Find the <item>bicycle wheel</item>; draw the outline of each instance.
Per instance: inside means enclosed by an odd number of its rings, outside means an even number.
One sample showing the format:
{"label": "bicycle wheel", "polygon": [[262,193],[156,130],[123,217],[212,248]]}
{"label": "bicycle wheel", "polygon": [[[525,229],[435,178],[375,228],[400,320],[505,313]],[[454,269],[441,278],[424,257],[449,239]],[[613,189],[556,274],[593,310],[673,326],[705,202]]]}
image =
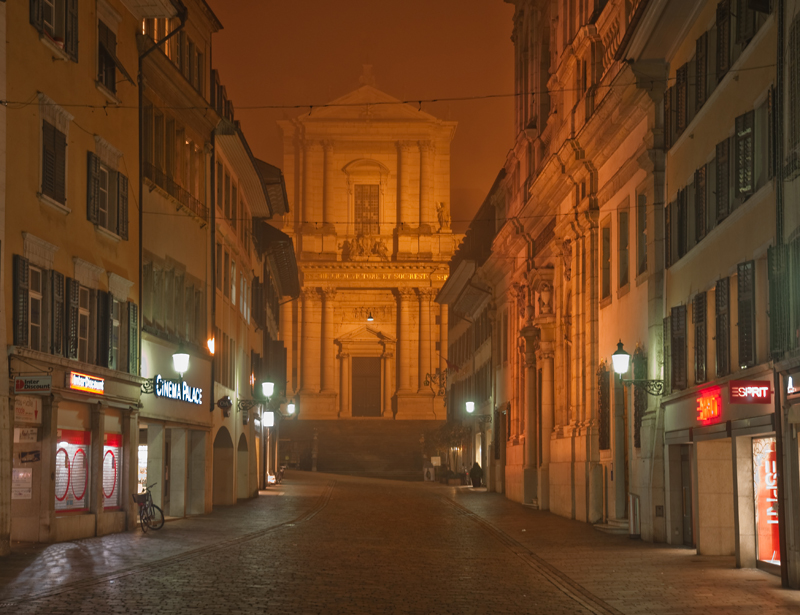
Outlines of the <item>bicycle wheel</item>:
{"label": "bicycle wheel", "polygon": [[163,512],[157,505],[151,504],[150,509],[148,516],[148,526],[152,529],[157,530],[163,527],[165,521],[164,517]]}
{"label": "bicycle wheel", "polygon": [[143,506],[139,508],[140,525],[143,532],[147,531],[149,524],[149,516],[147,512],[147,507]]}

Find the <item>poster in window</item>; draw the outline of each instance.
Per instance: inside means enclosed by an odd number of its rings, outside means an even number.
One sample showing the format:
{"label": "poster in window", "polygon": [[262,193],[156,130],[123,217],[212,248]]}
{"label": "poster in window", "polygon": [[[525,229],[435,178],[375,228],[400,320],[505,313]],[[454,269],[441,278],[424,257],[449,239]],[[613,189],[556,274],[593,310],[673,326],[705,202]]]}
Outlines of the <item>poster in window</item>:
{"label": "poster in window", "polygon": [[774,436],[764,438],[753,438],[754,505],[757,540],[757,560],[780,565],[780,558],[778,508],[777,477],[776,442]]}
{"label": "poster in window", "polygon": [[56,467],[55,486],[55,511],[60,512],[80,512],[88,510],[89,495],[90,439],[90,432],[86,431],[58,429],[55,463]]}
{"label": "poster in window", "polygon": [[104,447],[102,464],[103,472],[103,482],[104,510],[120,508],[120,485],[122,466],[121,462],[122,438],[121,434],[106,433],[104,436]]}
{"label": "poster in window", "polygon": [[32,499],[32,468],[12,468],[12,500]]}

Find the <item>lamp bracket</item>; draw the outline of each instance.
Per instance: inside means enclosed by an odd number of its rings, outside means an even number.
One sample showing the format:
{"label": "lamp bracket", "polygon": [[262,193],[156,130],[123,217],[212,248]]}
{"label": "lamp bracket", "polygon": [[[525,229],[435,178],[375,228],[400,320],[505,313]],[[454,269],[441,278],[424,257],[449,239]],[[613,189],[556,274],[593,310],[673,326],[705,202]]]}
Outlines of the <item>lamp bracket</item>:
{"label": "lamp bracket", "polygon": [[660,396],[664,394],[664,380],[636,379],[629,379],[631,380],[622,379],[623,384],[633,384],[635,387],[642,388],[651,396]]}

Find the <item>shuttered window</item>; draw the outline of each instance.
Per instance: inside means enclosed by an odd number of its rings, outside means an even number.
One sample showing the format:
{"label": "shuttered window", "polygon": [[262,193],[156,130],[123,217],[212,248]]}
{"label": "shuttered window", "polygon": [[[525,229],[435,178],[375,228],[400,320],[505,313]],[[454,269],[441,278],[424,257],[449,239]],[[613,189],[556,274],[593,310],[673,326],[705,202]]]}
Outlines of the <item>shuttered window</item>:
{"label": "shuttered window", "polygon": [[619,212],[618,217],[618,244],[619,248],[618,253],[618,284],[621,289],[629,283],[629,213],[627,208]]}
{"label": "shuttered window", "polygon": [[647,197],[643,193],[637,196],[636,216],[637,234],[637,276],[646,273],[648,264],[647,259]]}
{"label": "shuttered window", "polygon": [[94,224],[118,235],[123,239],[128,240],[128,180],[126,176],[102,163],[96,154],[89,152],[87,166],[87,219]]}
{"label": "shuttered window", "polygon": [[688,248],[688,189],[684,188],[678,192],[676,219],[676,232],[677,248],[676,261],[683,257],[686,253]]}
{"label": "shuttered window", "polygon": [[671,219],[674,206],[674,202],[669,204],[665,208],[664,239],[664,255],[665,267],[668,268],[672,265],[672,223]]}
{"label": "shuttered window", "polygon": [[676,137],[681,135],[685,129],[688,123],[688,75],[689,65],[686,63],[676,70],[676,94],[675,92],[676,101],[675,122],[676,120],[675,133]]}
{"label": "shuttered window", "polygon": [[[65,287],[65,333],[64,350],[66,358],[77,359],[79,355],[78,342],[79,337],[80,315],[80,294],[81,290],[80,285],[77,281],[67,277]],[[88,308],[86,314],[86,325],[88,331]],[[88,305],[88,290],[87,292],[86,301]]]}
{"label": "shuttered window", "polygon": [[698,242],[704,238],[706,234],[707,196],[707,165],[705,165],[695,171],[694,181],[695,189],[695,241]]}
{"label": "shuttered window", "polygon": [[663,344],[664,385],[665,390],[665,394],[669,394],[672,389],[672,372],[671,349],[671,339],[672,335],[671,324],[671,317],[667,316],[663,320],[662,336]]}
{"label": "shuttered window", "polygon": [[602,269],[601,292],[601,299],[605,299],[611,296],[611,230],[609,225],[601,227],[602,241],[601,265]]}
{"label": "shuttered window", "polygon": [[99,20],[98,25],[98,82],[108,89],[112,93],[116,93],[116,64],[114,59],[116,52],[116,36],[114,32],[110,30],[106,24]]}
{"label": "shuttered window", "polygon": [[59,272],[55,271],[51,271],[50,279],[51,285],[50,300],[51,304],[50,317],[50,353],[57,356],[63,356],[64,351],[65,331],[65,301],[66,297],[65,276]]}
{"label": "shuttered window", "polygon": [[674,128],[672,99],[674,90],[672,86],[666,89],[664,96],[664,133],[665,149],[669,150],[673,143],[672,132]]}
{"label": "shuttered window", "polygon": [[355,230],[356,234],[365,235],[374,235],[379,233],[379,185],[375,184],[356,184],[354,192],[354,210]]}
{"label": "shuttered window", "polygon": [[707,358],[707,320],[706,316],[707,312],[707,296],[705,292],[696,294],[693,300],[692,306],[694,329],[694,341],[695,383],[704,383],[707,379],[707,372],[706,368]]}
{"label": "shuttered window", "polygon": [[43,299],[44,285],[44,272],[40,269],[33,266],[29,266],[29,282],[28,319],[29,331],[28,335],[29,343],[29,347],[33,350],[40,351],[44,350],[42,340],[45,334],[43,330],[44,321],[43,312],[44,303]]}
{"label": "shuttered window", "polygon": [[742,370],[756,364],[755,323],[755,272],[754,261],[749,261],[738,265],[737,271],[738,287],[738,327],[739,365]]}
{"label": "shuttered window", "polygon": [[755,112],[752,110],[736,118],[735,127],[735,197],[744,201],[754,192],[754,132]]}
{"label": "shuttered window", "polygon": [[800,13],[793,20],[789,30],[787,62],[788,66],[788,91],[787,102],[788,120],[787,153],[791,154],[800,144]]}
{"label": "shuttered window", "polygon": [[61,204],[66,204],[66,136],[47,121],[43,121],[42,134],[42,180],[41,193]]}
{"label": "shuttered window", "polygon": [[751,0],[736,0],[736,42],[743,47],[752,39],[756,31],[756,12],[750,8]]}
{"label": "shuttered window", "polygon": [[730,373],[730,352],[729,348],[730,332],[729,293],[729,278],[723,278],[717,282],[715,290],[715,298],[716,332],[715,336],[716,350],[716,371],[718,377],[724,376]]}
{"label": "shuttered window", "polygon": [[29,9],[30,23],[40,32],[61,46],[69,58],[77,62],[78,58],[78,0],[29,0]]}
{"label": "shuttered window", "polygon": [[717,223],[723,221],[728,215],[730,208],[730,174],[729,151],[729,138],[716,145],[716,157],[715,161],[716,177],[716,219]]}
{"label": "shuttered window", "polygon": [[672,308],[670,313],[671,329],[671,342],[672,388],[680,390],[684,389],[688,386],[687,369],[686,342],[686,305],[681,305]]}
{"label": "shuttered window", "polygon": [[730,0],[724,0],[717,5],[716,15],[717,37],[716,57],[717,59],[717,82],[721,81],[727,73],[731,64],[731,21]]}
{"label": "shuttered window", "polygon": [[707,98],[708,60],[708,33],[704,32],[696,41],[695,64],[696,83],[695,90],[695,110],[698,111],[704,104]]}

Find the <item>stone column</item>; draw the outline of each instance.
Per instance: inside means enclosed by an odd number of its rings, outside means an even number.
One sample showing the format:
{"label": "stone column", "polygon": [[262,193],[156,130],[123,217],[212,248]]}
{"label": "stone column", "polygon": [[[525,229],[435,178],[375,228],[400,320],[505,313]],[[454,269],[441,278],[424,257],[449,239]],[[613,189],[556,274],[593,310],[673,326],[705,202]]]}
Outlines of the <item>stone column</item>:
{"label": "stone column", "polygon": [[[40,493],[39,520],[39,542],[53,542],[57,541],[55,521],[55,481],[58,421],[58,408],[62,397],[57,394],[51,394],[51,397],[42,397],[42,440],[41,463],[42,478],[39,484]],[[14,400],[13,395],[9,401],[9,408],[13,410]]]}
{"label": "stone column", "polygon": [[333,184],[334,168],[333,141],[327,140],[322,143],[324,155],[323,199],[323,223],[329,224],[334,222],[334,195]]}
{"label": "stone column", "polygon": [[398,144],[398,180],[399,184],[398,188],[399,194],[400,211],[399,226],[414,227],[418,226],[418,212],[416,212],[411,202],[410,178],[411,156],[411,142],[401,141]]}
{"label": "stone column", "polygon": [[529,324],[520,331],[524,344],[523,364],[525,372],[525,392],[522,413],[524,417],[524,437],[525,441],[524,450],[524,502],[528,503],[538,497],[537,488],[538,450],[537,442],[538,438],[537,403],[536,395],[537,391],[536,383],[537,377],[535,352],[539,342],[539,329]]}
{"label": "stone column", "polygon": [[399,301],[399,329],[398,334],[400,363],[399,370],[399,375],[398,392],[410,393],[411,387],[410,370],[411,366],[410,347],[411,349],[410,336],[411,332],[410,321],[410,303],[414,297],[414,290],[410,288],[400,288],[397,290]]}
{"label": "stone column", "polygon": [[320,314],[318,309],[319,297],[316,288],[302,290],[302,325],[301,350],[302,372],[300,376],[301,385],[303,393],[318,393],[320,389],[320,364],[319,359],[321,332]]}
{"label": "stone column", "polygon": [[294,393],[296,389],[296,384],[293,380],[293,367],[294,363],[293,342],[293,311],[294,301],[287,301],[280,306],[280,337],[283,342],[286,349],[286,396],[291,397]]}
{"label": "stone column", "polygon": [[321,144],[317,141],[307,141],[305,145],[303,163],[303,222],[314,224],[320,223],[322,211],[321,202],[322,197],[321,188]]}
{"label": "stone column", "polygon": [[90,405],[91,413],[91,435],[90,470],[91,485],[89,487],[90,498],[88,503],[90,512],[95,515],[95,535],[99,536],[104,535],[102,518],[104,510],[103,479],[103,461],[105,414],[106,408],[100,403]]}
{"label": "stone column", "polygon": [[420,204],[419,213],[420,225],[425,224],[429,225],[433,228],[434,222],[433,192],[434,188],[434,145],[432,141],[419,141],[420,155]]}
{"label": "stone column", "polygon": [[416,289],[419,297],[419,359],[418,382],[417,386],[420,393],[428,390],[423,385],[426,375],[431,372],[432,359],[431,328],[431,300],[433,296],[433,289],[429,288]]}
{"label": "stone column", "polygon": [[540,510],[549,510],[549,479],[550,441],[554,423],[554,371],[553,367],[554,351],[552,342],[542,342],[536,356],[537,362],[541,366],[542,372],[541,433],[541,464],[539,472],[538,489],[538,502]]}
{"label": "stone column", "polygon": [[392,415],[392,398],[394,391],[393,381],[394,365],[394,355],[393,348],[387,345],[382,356],[384,372],[383,381],[383,409],[382,416],[387,417]]}
{"label": "stone column", "polygon": [[440,316],[440,333],[439,331],[440,347],[438,361],[439,368],[441,372],[445,372],[447,368],[447,364],[445,359],[449,358],[448,335],[448,306],[444,304],[439,306]]}
{"label": "stone column", "polygon": [[165,440],[164,425],[160,423],[147,423],[147,480],[148,484],[157,483],[151,490],[153,502],[163,510],[164,506],[163,499],[164,475]]}
{"label": "stone column", "polygon": [[335,369],[334,364],[335,356],[334,335],[334,309],[336,294],[337,292],[335,288],[327,287],[322,289],[322,316],[321,339],[322,343],[321,350],[321,372],[322,378],[321,387],[322,391],[330,393],[335,392],[335,384],[334,379]]}
{"label": "stone column", "polygon": [[350,353],[343,351],[339,353],[340,365],[340,398],[339,417],[347,416],[351,416],[350,401]]}

